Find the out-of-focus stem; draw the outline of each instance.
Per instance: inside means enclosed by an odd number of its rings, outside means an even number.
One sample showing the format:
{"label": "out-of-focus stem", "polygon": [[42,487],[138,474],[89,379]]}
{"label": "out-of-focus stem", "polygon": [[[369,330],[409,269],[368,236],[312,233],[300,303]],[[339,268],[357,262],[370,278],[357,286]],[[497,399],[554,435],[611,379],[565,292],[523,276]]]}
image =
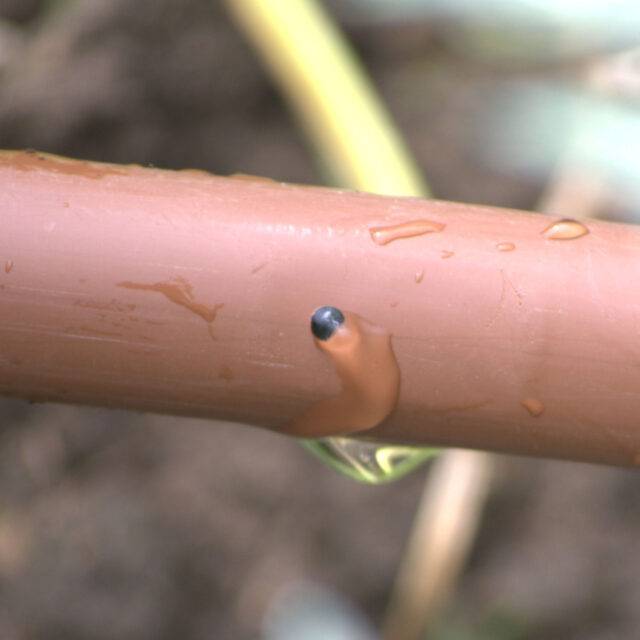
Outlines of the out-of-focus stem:
{"label": "out-of-focus stem", "polygon": [[456,450],[447,452],[434,462],[420,504],[398,574],[383,633],[386,640],[413,640],[425,637],[426,627],[436,620],[442,608],[447,602],[464,565],[479,524],[490,483],[493,461],[491,456],[470,451]]}
{"label": "out-of-focus stem", "polygon": [[339,185],[360,190],[393,195],[427,195],[427,189],[419,171],[347,44],[316,2],[304,0],[225,0],[229,10],[268,66],[273,77],[280,86],[320,157]]}

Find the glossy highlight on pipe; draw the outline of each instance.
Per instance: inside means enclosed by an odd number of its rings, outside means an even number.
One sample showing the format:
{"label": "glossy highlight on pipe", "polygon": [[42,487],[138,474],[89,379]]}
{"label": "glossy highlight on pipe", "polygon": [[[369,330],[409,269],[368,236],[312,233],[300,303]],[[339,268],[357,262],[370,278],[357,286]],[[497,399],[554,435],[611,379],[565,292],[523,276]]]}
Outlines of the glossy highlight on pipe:
{"label": "glossy highlight on pipe", "polygon": [[329,357],[341,382],[341,392],[335,397],[319,401],[291,423],[289,431],[296,436],[316,438],[346,434],[373,428],[384,420],[394,409],[398,399],[400,383],[400,373],[391,343],[391,334],[385,329],[367,321],[353,312],[342,311],[334,307],[325,306],[317,309],[311,317],[311,330],[317,347]]}

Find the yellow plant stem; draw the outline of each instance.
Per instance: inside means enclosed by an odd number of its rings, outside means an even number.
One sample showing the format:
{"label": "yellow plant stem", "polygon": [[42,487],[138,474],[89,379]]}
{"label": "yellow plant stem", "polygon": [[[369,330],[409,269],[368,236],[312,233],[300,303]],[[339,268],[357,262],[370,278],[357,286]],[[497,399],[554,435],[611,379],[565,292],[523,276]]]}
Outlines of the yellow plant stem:
{"label": "yellow plant stem", "polygon": [[323,162],[330,170],[339,186],[386,195],[428,196],[428,190],[403,142],[349,47],[331,21],[317,3],[305,0],[226,0],[227,6],[240,27],[250,40],[292,106],[295,114]]}

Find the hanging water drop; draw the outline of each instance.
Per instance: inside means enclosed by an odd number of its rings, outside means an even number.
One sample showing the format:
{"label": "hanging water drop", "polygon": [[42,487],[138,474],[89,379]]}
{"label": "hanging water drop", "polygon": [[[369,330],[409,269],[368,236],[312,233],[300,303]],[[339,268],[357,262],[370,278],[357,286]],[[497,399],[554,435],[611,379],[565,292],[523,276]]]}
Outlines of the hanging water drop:
{"label": "hanging water drop", "polygon": [[399,445],[383,444],[341,437],[333,437],[319,440],[302,440],[303,446],[331,467],[353,479],[366,484],[381,484],[395,480],[405,475],[427,460],[439,454],[439,449],[431,448],[422,448]]}

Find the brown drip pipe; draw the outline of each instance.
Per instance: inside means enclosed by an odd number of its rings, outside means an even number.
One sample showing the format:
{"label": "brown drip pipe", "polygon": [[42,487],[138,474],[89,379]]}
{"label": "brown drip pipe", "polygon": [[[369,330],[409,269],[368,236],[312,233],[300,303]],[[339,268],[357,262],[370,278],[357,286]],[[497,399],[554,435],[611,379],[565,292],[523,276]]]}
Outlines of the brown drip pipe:
{"label": "brown drip pipe", "polygon": [[[309,315],[322,304],[347,309],[390,332],[402,380],[396,410],[366,436],[392,441],[455,446],[626,465],[640,463],[640,346],[640,228],[593,221],[581,225],[566,220],[550,231],[548,217],[500,209],[409,198],[393,198],[254,180],[213,177],[198,171],[171,171],[89,163],[24,152],[4,152],[0,156],[0,393],[41,401],[71,402],[227,419],[281,430],[319,401],[339,396],[342,386],[332,362],[317,349],[309,329]],[[370,230],[400,229],[388,244],[376,244]]]}

